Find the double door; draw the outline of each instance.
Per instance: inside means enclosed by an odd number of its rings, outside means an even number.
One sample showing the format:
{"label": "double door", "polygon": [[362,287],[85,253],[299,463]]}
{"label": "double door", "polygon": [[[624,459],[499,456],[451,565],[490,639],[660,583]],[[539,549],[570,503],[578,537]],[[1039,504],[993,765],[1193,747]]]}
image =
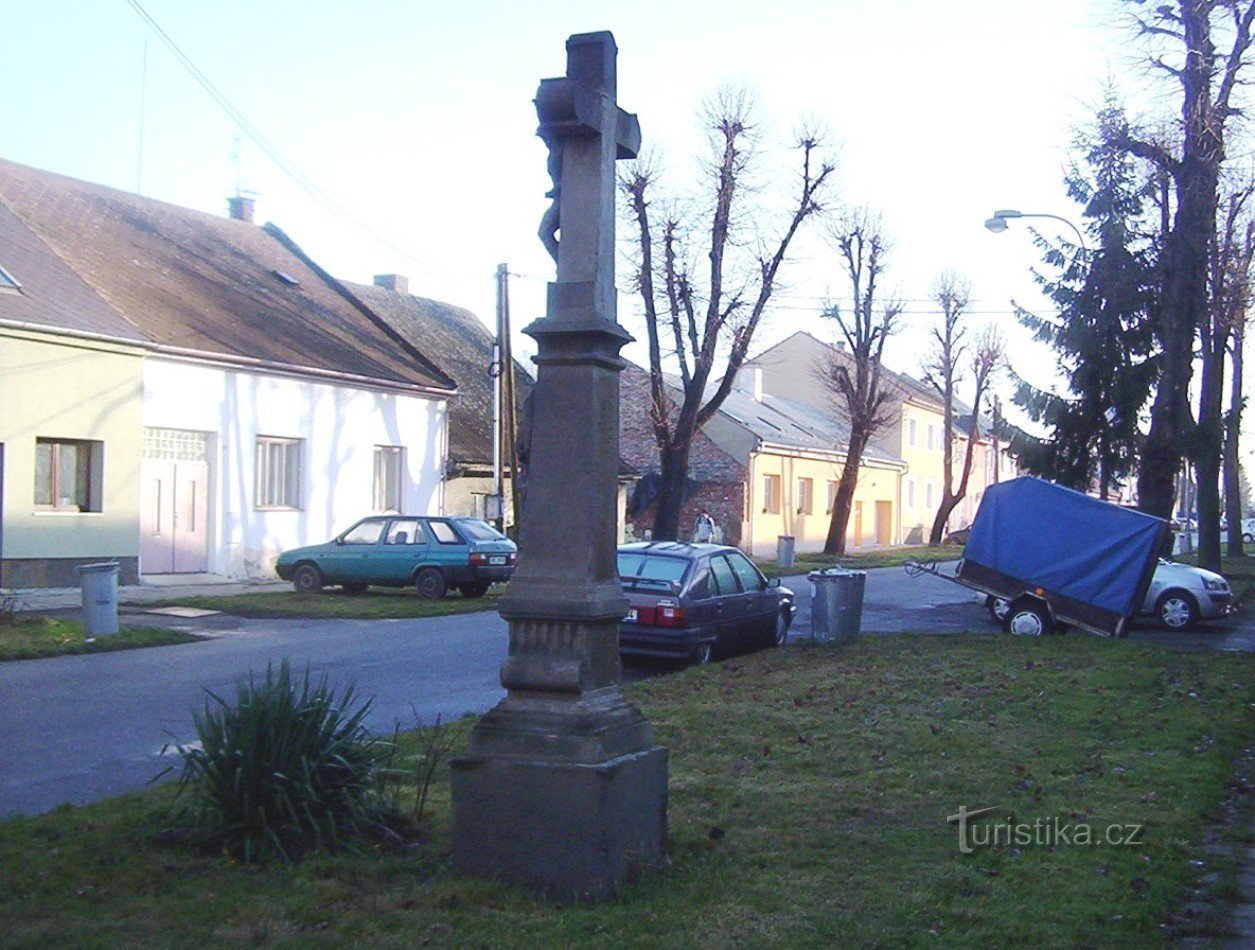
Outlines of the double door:
{"label": "double door", "polygon": [[180,573],[199,573],[208,571],[208,461],[144,458],[141,463],[142,496],[141,527],[141,572],[147,574]]}

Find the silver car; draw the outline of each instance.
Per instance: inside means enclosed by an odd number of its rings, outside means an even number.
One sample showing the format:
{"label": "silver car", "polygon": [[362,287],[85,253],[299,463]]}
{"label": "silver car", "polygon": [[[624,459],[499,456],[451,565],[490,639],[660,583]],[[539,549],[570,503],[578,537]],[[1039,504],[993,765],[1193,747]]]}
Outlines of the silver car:
{"label": "silver car", "polygon": [[[1158,563],[1139,615],[1155,616],[1166,629],[1179,631],[1188,630],[1200,620],[1218,619],[1228,615],[1232,610],[1232,591],[1227,581],[1221,575],[1195,566],[1161,559]],[[1009,605],[1006,600],[987,595],[985,604],[994,620],[1001,623]]]}

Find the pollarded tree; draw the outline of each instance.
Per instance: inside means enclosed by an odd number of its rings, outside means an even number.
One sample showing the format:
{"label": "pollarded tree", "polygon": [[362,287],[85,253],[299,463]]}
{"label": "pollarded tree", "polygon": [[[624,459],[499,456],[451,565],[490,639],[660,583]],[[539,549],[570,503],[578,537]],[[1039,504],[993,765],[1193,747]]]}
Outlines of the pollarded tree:
{"label": "pollarded tree", "polygon": [[847,213],[832,229],[831,238],[850,286],[852,304],[848,311],[834,305],[824,315],[836,322],[844,347],[833,352],[822,371],[827,386],[837,399],[839,416],[849,421],[851,432],[834,502],[824,554],[844,554],[847,528],[864,451],[869,441],[892,420],[891,391],[882,377],[882,360],[885,343],[893,332],[903,307],[897,298],[882,299],[880,284],[890,247],[877,216],[863,208]]}
{"label": "pollarded tree", "polygon": [[1087,229],[1098,245],[1092,252],[1068,244],[1058,247],[1036,238],[1057,277],[1035,274],[1044,291],[1059,307],[1058,317],[1043,317],[1017,307],[1019,320],[1056,351],[1061,369],[1068,377],[1066,393],[1043,391],[1020,378],[1014,399],[1033,420],[1049,430],[1043,439],[1020,432],[1010,448],[1025,470],[1084,492],[1096,484],[1101,498],[1133,471],[1140,442],[1139,420],[1153,388],[1157,364],[1150,315],[1157,299],[1156,247],[1144,217],[1152,175],[1121,146],[1128,130],[1121,107],[1110,101],[1097,115],[1096,130],[1082,140],[1085,168],[1074,167],[1066,179],[1070,196],[1082,204]]}
{"label": "pollarded tree", "polygon": [[[657,220],[651,216],[658,175],[648,162],[636,162],[619,178],[637,229],[635,241],[640,259],[635,278],[644,313],[650,360],[651,424],[660,456],[660,482],[653,532],[654,539],[677,540],[692,441],[727,398],[766,310],[793,240],[805,222],[821,211],[821,198],[834,167],[820,160],[821,142],[816,134],[802,134],[796,145],[800,160],[792,206],[775,237],[750,240],[754,223],[763,221],[764,208],[750,204],[753,191],[746,185],[757,159],[751,104],[744,94],[724,94],[706,107],[705,116],[713,153],[708,165],[711,197],[706,228],[690,229],[675,206]],[[680,389],[673,400],[663,374],[672,365],[679,369]],[[759,249],[750,261],[740,253],[751,244]],[[694,254],[689,238],[702,247]],[[700,266],[689,256],[706,259]]]}
{"label": "pollarded tree", "polygon": [[964,358],[968,351],[965,317],[971,299],[968,282],[947,271],[933,285],[933,297],[941,311],[941,324],[933,328],[932,351],[924,372],[925,380],[936,389],[943,402],[943,463],[942,496],[927,542],[933,546],[940,544],[952,511],[966,496],[972,468],[976,443],[979,438],[981,409],[991,377],[1002,362],[1003,344],[1001,337],[992,327],[986,327],[975,341],[970,364],[974,382],[973,410],[967,426],[964,459],[957,487],[954,480],[955,389],[965,372]]}

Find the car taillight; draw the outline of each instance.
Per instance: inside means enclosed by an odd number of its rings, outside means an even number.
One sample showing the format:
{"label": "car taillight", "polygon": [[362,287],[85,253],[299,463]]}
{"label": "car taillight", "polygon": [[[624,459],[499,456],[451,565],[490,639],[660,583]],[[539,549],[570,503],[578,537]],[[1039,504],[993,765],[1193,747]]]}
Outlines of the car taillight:
{"label": "car taillight", "polygon": [[471,553],[469,556],[469,564],[473,566],[486,566],[488,562],[488,559],[486,555],[482,553]]}
{"label": "car taillight", "polygon": [[686,616],[684,608],[676,601],[659,601],[655,608],[654,625],[664,627],[682,628],[686,626]]}

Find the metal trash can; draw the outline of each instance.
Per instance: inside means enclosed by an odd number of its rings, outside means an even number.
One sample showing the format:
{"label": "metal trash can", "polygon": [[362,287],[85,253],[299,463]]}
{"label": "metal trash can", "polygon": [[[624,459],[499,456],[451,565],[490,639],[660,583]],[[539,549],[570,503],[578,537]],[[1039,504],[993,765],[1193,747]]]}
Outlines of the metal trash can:
{"label": "metal trash can", "polygon": [[841,568],[832,568],[808,574],[808,579],[812,585],[811,619],[812,635],[815,640],[844,642],[857,636],[861,629],[861,618],[866,578],[866,571],[852,571]]}
{"label": "metal trash can", "polygon": [[102,562],[93,564],[80,565],[77,569],[81,577],[83,617],[85,630],[89,637],[112,635],[119,633],[117,606],[117,582],[119,570],[119,562]]}
{"label": "metal trash can", "polygon": [[794,536],[787,536],[783,535],[778,537],[777,542],[777,554],[776,559],[779,566],[785,568],[791,568],[794,564],[795,540]]}

